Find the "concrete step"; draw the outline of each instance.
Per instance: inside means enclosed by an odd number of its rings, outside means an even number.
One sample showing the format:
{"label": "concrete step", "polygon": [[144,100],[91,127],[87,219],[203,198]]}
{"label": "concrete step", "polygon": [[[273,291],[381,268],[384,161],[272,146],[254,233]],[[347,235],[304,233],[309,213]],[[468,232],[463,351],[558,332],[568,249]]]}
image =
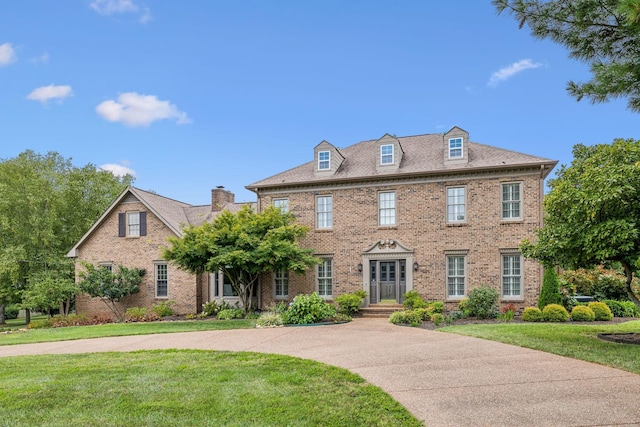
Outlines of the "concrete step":
{"label": "concrete step", "polygon": [[403,306],[399,304],[374,304],[367,307],[360,308],[360,313],[362,317],[377,318],[387,318],[393,313],[397,311],[401,311],[403,308]]}

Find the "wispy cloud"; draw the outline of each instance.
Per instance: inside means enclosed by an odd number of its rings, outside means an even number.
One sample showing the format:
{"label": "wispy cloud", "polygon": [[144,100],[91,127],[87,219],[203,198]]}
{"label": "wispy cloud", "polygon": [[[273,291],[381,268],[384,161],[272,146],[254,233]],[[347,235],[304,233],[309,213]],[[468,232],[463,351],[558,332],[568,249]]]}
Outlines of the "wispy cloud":
{"label": "wispy cloud", "polygon": [[49,59],[49,54],[45,52],[39,56],[34,57],[30,59],[30,62],[35,64],[40,63],[48,63]]}
{"label": "wispy cloud", "polygon": [[504,67],[497,71],[492,74],[486,86],[492,87],[496,87],[499,82],[504,81],[525,70],[530,69],[540,68],[543,64],[534,62],[530,59],[523,59],[508,66]]}
{"label": "wispy cloud", "polygon": [[105,164],[100,166],[99,165],[99,169],[110,172],[115,176],[119,177],[123,177],[127,175],[136,176],[136,172],[132,169],[124,165],[114,164]]}
{"label": "wispy cloud", "polygon": [[132,0],[94,0],[90,5],[90,7],[100,14],[105,15],[123,14],[128,13],[138,15],[139,22],[146,23],[152,19],[150,9],[144,5],[140,6]]}
{"label": "wispy cloud", "polygon": [[97,113],[106,120],[113,122],[119,122],[131,127],[137,127],[148,126],[155,121],[162,120],[175,120],[177,124],[186,124],[191,122],[186,113],[179,111],[177,107],[168,101],[158,100],[157,96],[147,95],[142,95],[135,92],[128,92],[118,96],[117,100],[108,100],[103,102],[96,107]]}
{"label": "wispy cloud", "polygon": [[17,57],[11,43],[4,43],[0,45],[0,67],[5,66],[17,60]]}
{"label": "wispy cloud", "polygon": [[52,99],[57,99],[61,101],[68,97],[72,95],[72,90],[71,86],[64,85],[55,86],[52,84],[48,86],[43,86],[35,89],[27,95],[27,99],[31,100],[35,100],[45,104]]}

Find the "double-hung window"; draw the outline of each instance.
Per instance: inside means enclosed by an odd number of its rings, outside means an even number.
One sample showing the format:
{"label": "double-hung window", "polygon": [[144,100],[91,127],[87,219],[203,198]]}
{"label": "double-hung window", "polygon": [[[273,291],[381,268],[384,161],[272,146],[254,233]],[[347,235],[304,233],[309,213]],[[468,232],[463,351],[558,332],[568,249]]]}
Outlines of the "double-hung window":
{"label": "double-hung window", "polygon": [[466,218],[465,199],[465,187],[449,187],[447,190],[447,222],[452,223],[459,223],[464,222]]}
{"label": "double-hung window", "polygon": [[393,191],[386,191],[384,192],[379,192],[378,194],[379,202],[378,206],[379,214],[379,226],[391,226],[396,224],[396,193]]}
{"label": "double-hung window", "polygon": [[318,152],[318,170],[329,170],[330,168],[330,151],[322,151]]}
{"label": "double-hung window", "polygon": [[461,138],[452,138],[450,139],[449,140],[449,159],[452,159],[463,158],[463,139]]}
{"label": "double-hung window", "polygon": [[502,297],[507,299],[522,298],[522,280],[521,257],[520,253],[512,253],[510,254],[502,254]]}
{"label": "double-hung window", "polygon": [[522,218],[521,208],[522,202],[521,183],[504,183],[502,186],[502,220],[509,220],[518,219]]}
{"label": "double-hung window", "polygon": [[282,199],[274,199],[273,202],[273,206],[278,209],[279,209],[284,213],[290,212],[289,211],[289,206],[288,199],[284,198],[280,198]]}
{"label": "double-hung window", "polygon": [[462,299],[465,295],[466,269],[466,257],[462,255],[450,255],[446,257],[447,261],[447,297],[450,299]]}
{"label": "double-hung window", "polygon": [[383,165],[392,165],[394,162],[394,148],[393,144],[388,144],[386,145],[381,145],[380,148],[380,164]]}
{"label": "double-hung window", "polygon": [[324,196],[317,196],[316,201],[316,228],[321,229],[325,229],[332,228],[333,224],[333,204],[331,195]]}
{"label": "double-hung window", "polygon": [[155,279],[156,297],[163,298],[168,296],[168,263],[155,263]]}
{"label": "double-hung window", "polygon": [[140,212],[127,212],[127,235],[131,237],[136,237],[140,236]]}
{"label": "double-hung window", "polygon": [[289,271],[276,271],[274,276],[274,280],[275,298],[287,298],[289,294],[288,289],[289,291]]}
{"label": "double-hung window", "polygon": [[332,259],[326,257],[317,267],[317,287],[318,295],[325,298],[332,298]]}

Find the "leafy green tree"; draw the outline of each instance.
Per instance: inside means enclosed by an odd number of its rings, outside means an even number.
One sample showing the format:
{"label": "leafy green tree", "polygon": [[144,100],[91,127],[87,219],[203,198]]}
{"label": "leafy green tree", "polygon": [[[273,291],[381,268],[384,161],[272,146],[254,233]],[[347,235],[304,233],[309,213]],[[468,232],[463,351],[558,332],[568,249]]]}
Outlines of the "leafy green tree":
{"label": "leafy green tree", "polygon": [[521,245],[523,254],[528,257],[538,259],[546,265],[559,265],[568,269],[589,268],[606,261],[616,261],[621,264],[626,276],[626,292],[630,299],[640,308],[640,302],[632,287],[633,276],[640,258],[640,141],[617,139],[611,144],[602,144],[593,146],[575,145],[573,151],[574,159],[569,167],[563,165],[557,173],[556,178],[549,181],[550,191],[544,200],[545,218],[544,226],[536,231],[537,240],[534,244],[526,239]]}
{"label": "leafy green tree", "polygon": [[552,266],[545,266],[541,291],[538,300],[538,307],[542,310],[546,306],[550,304],[562,304],[562,296],[560,292],[558,279],[555,268]]}
{"label": "leafy green tree", "polygon": [[295,217],[290,213],[285,213],[278,209],[270,207],[259,213],[254,212],[248,205],[237,213],[223,211],[213,222],[186,229],[182,238],[170,238],[171,248],[164,249],[164,257],[182,269],[195,274],[222,271],[238,295],[245,313],[250,309],[251,303],[260,274],[271,271],[291,271],[302,274],[311,266],[318,263],[318,259],[312,256],[312,250],[301,248],[297,242],[309,232],[307,227],[293,223]]}
{"label": "leafy green tree", "polygon": [[73,265],[64,257],[68,251],[94,223],[115,198],[133,179],[129,176],[119,178],[90,164],[80,168],[73,166],[70,159],[66,159],[53,151],[43,155],[28,150],[13,158],[0,161],[0,303],[20,302],[22,293],[28,289],[35,277],[45,271],[53,272],[73,278]]}
{"label": "leafy green tree", "polygon": [[521,27],[528,25],[533,36],[540,39],[549,39],[569,49],[569,56],[591,65],[592,80],[584,83],[568,82],[567,91],[579,101],[583,98],[589,98],[594,103],[606,102],[611,98],[628,98],[628,109],[640,113],[640,32],[640,0],[557,0],[553,1],[531,0],[492,0],[499,13],[506,11],[514,15]]}
{"label": "leafy green tree", "polygon": [[98,266],[88,263],[83,263],[85,271],[79,273],[81,280],[78,284],[79,290],[95,298],[100,298],[114,314],[118,320],[122,320],[124,313],[120,306],[126,306],[126,301],[129,296],[139,292],[142,279],[145,273],[145,269],[130,269],[121,265],[114,267],[115,271],[104,266]]}
{"label": "leafy green tree", "polygon": [[23,292],[22,299],[22,307],[41,312],[50,312],[55,309],[59,309],[61,315],[68,315],[71,305],[71,301],[78,291],[78,287],[73,278],[65,274],[61,275],[58,271],[54,270],[40,273],[31,278],[31,285]]}

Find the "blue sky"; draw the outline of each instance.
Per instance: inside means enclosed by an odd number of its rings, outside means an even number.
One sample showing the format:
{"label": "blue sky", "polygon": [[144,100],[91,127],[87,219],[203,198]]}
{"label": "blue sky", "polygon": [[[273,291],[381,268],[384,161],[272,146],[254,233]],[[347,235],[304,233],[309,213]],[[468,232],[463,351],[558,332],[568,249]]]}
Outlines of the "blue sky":
{"label": "blue sky", "polygon": [[221,184],[235,193],[238,202],[256,199],[244,186],[313,159],[313,147],[324,139],[341,148],[388,133],[399,136],[444,132],[456,125],[470,132],[470,140],[570,163],[573,144],[609,143],[615,138],[638,138],[638,115],[626,110],[624,99],[594,106],[587,100],[577,102],[564,91],[567,80],[586,81],[589,77],[587,65],[569,59],[565,49],[548,41],[536,40],[509,15],[497,15],[490,1],[445,2],[409,0],[380,1],[192,0],[187,2],[163,0],[93,0],[1,2],[0,7],[0,159],[11,158],[28,149],[41,153],[56,151],[79,166],[89,163],[116,171],[130,170],[136,177],[135,186],[193,204],[209,204],[210,189]]}

